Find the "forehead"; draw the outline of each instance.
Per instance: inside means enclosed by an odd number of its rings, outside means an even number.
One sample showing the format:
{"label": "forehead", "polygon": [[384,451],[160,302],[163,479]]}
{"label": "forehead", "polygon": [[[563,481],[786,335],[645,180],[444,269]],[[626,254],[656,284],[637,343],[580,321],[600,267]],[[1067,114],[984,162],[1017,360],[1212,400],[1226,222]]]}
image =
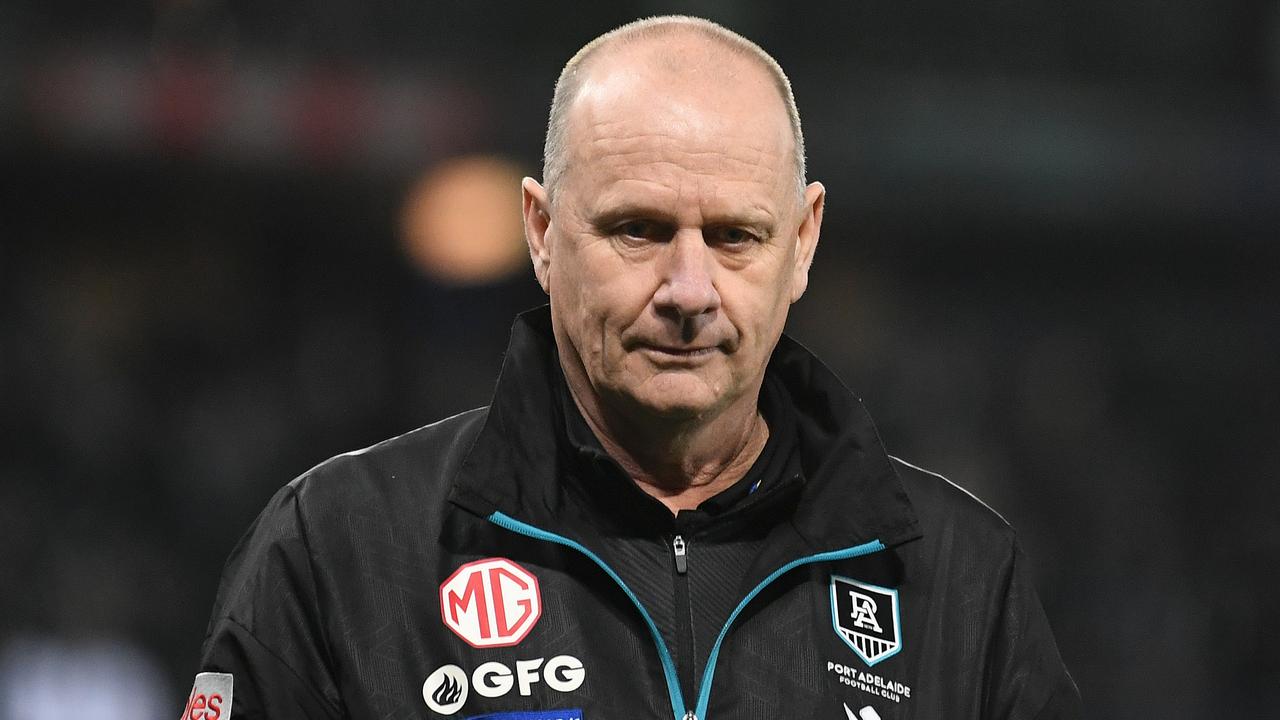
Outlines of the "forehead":
{"label": "forehead", "polygon": [[676,49],[667,54],[612,58],[591,69],[574,102],[567,130],[571,174],[589,183],[592,191],[608,196],[609,192],[679,194],[696,191],[705,198],[746,193],[774,195],[790,192],[794,183],[793,139],[785,106],[769,75],[745,59],[683,55]]}

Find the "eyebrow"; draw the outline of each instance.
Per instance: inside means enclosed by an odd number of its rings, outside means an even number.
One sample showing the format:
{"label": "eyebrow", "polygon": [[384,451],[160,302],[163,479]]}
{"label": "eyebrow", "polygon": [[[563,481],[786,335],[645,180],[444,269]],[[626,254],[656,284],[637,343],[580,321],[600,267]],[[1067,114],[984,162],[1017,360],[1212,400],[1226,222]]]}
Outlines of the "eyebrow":
{"label": "eyebrow", "polygon": [[661,221],[675,225],[675,219],[670,213],[645,204],[633,203],[621,204],[591,212],[589,218],[592,224],[599,229],[610,229],[626,221],[640,218]]}
{"label": "eyebrow", "polygon": [[[598,229],[610,229],[623,222],[634,219],[647,219],[677,225],[676,219],[670,212],[644,203],[628,202],[623,204],[606,208],[589,214],[590,223]],[[774,216],[762,208],[754,206],[741,211],[727,212],[711,212],[707,214],[704,226],[739,225],[770,232],[774,230],[776,222]]]}

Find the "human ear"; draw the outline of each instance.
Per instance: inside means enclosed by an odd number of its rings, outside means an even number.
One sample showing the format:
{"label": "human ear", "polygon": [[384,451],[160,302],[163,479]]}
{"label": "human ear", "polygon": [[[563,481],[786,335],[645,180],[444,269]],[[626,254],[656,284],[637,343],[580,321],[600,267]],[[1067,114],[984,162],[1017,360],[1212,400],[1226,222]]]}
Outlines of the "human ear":
{"label": "human ear", "polygon": [[524,230],[536,278],[544,291],[549,293],[549,270],[551,258],[547,235],[550,224],[550,205],[546,191],[537,181],[529,176],[522,179],[522,206]]}
{"label": "human ear", "polygon": [[819,237],[825,200],[825,188],[820,182],[812,182],[804,190],[801,220],[797,233],[797,244],[792,273],[791,303],[797,301],[807,289],[808,275],[814,256]]}

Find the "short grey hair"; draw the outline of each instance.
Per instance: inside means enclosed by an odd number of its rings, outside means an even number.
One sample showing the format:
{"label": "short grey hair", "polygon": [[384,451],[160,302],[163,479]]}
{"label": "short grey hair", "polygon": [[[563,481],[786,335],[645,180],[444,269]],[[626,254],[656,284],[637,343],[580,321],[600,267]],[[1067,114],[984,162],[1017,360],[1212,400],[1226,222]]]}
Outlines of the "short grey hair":
{"label": "short grey hair", "polygon": [[685,15],[665,15],[640,19],[623,25],[596,38],[584,46],[566,63],[557,80],[552,101],[544,147],[544,167],[543,180],[549,194],[554,195],[554,188],[568,166],[566,139],[569,110],[582,85],[588,60],[605,46],[616,41],[627,44],[643,40],[663,37],[679,32],[694,32],[718,43],[735,54],[755,61],[769,73],[787,109],[793,138],[796,185],[802,193],[806,178],[804,143],[800,119],[789,79],[775,59],[754,42],[712,21]]}

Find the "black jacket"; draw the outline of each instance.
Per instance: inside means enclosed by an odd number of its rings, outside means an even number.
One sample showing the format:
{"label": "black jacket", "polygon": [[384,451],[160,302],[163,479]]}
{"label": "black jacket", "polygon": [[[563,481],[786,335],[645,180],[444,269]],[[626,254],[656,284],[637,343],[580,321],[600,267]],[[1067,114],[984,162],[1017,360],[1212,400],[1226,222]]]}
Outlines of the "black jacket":
{"label": "black jacket", "polygon": [[1079,718],[1079,696],[1061,661],[1012,529],[982,503],[944,479],[887,456],[861,403],[812,355],[784,336],[771,358],[766,381],[788,407],[789,450],[752,491],[698,518],[674,518],[632,484],[582,433],[581,419],[564,395],[546,308],[520,316],[491,404],[317,466],[279,491],[229,558],[203,649],[202,670],[232,674],[235,718],[385,718],[488,717],[514,720],[684,718],[731,720],[750,718]]}

